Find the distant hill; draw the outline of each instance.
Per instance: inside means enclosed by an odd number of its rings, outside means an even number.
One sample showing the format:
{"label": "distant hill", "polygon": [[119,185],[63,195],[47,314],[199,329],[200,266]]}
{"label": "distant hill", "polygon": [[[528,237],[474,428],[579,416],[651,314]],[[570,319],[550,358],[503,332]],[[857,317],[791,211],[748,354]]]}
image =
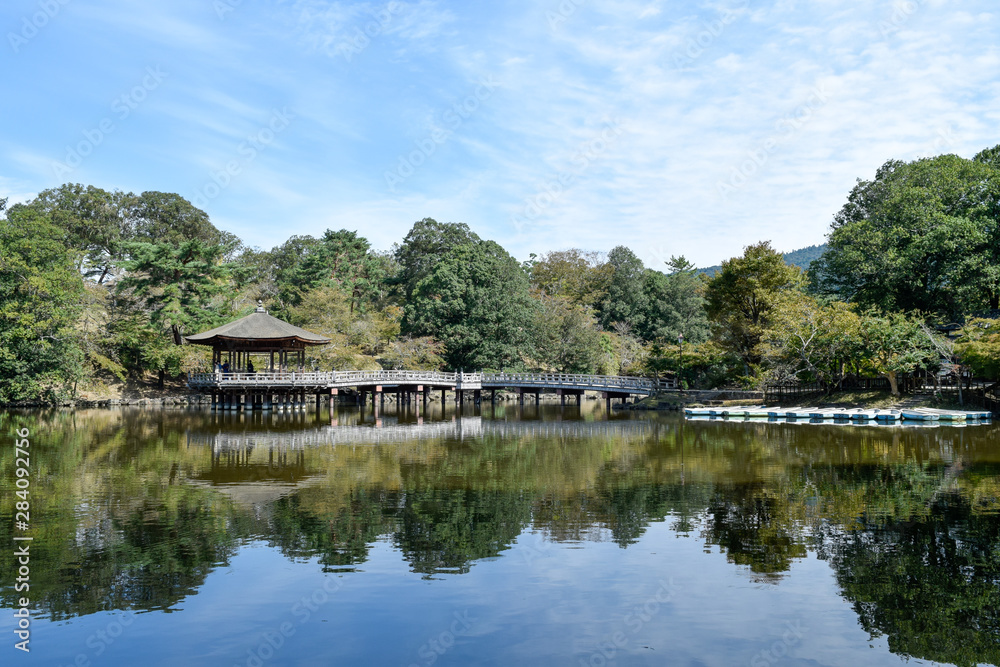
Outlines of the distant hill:
{"label": "distant hill", "polygon": [[[827,248],[827,244],[815,245],[782,254],[786,264],[800,267],[804,270],[808,270],[810,264],[821,256]],[[721,265],[717,265],[705,268],[698,269],[698,273],[703,273],[711,277],[721,269]]]}

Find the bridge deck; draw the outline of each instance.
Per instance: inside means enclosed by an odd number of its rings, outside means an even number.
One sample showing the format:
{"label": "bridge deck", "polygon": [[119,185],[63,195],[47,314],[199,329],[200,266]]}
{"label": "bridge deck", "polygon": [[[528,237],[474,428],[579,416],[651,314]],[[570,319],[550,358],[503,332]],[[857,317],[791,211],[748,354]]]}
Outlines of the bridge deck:
{"label": "bridge deck", "polygon": [[343,371],[288,373],[189,373],[188,385],[193,389],[232,391],[282,391],[297,390],[316,392],[332,389],[351,388],[368,391],[388,388],[405,387],[413,391],[417,387],[459,391],[489,389],[600,391],[617,394],[632,394],[649,395],[660,389],[672,388],[674,383],[638,377],[543,373],[446,373],[427,371]]}

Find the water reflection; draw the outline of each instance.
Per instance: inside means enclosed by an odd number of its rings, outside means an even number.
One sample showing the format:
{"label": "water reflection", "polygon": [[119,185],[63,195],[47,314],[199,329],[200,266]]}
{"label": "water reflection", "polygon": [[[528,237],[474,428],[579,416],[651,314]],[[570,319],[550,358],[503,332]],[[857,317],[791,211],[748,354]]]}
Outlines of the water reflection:
{"label": "water reflection", "polygon": [[[62,619],[109,610],[175,610],[247,542],[265,540],[294,562],[314,557],[326,572],[362,570],[376,542],[391,542],[411,571],[429,579],[468,572],[481,561],[503,556],[528,529],[557,542],[612,542],[627,551],[654,522],[666,522],[678,536],[696,536],[755,581],[779,585],[794,564],[811,552],[828,561],[863,627],[899,654],[960,664],[1000,661],[1000,458],[996,427],[920,429],[769,423],[685,422],[674,415],[606,415],[599,406],[467,405],[461,410],[433,403],[372,411],[355,408],[299,413],[238,414],[197,411],[95,411],[0,414],[4,433],[25,425],[32,430],[38,493],[33,498],[33,598],[50,618]],[[0,538],[10,543],[14,500],[4,493]],[[12,451],[0,454],[6,488],[12,488]],[[2,559],[2,581],[12,581],[12,559]],[[3,606],[14,607],[14,590],[3,587]]]}

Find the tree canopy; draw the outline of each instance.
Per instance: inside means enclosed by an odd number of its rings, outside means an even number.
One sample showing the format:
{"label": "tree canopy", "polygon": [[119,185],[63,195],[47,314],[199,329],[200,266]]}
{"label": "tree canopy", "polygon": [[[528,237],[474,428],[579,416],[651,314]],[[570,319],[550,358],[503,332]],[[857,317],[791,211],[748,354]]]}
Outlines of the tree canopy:
{"label": "tree canopy", "polygon": [[472,370],[487,368],[503,369],[521,366],[532,347],[531,326],[536,305],[530,295],[527,277],[519,263],[494,241],[477,241],[454,247],[443,256],[429,275],[418,283],[411,303],[406,305],[406,316],[411,331],[417,335],[433,336],[444,344],[443,358],[451,367]]}
{"label": "tree canopy", "polygon": [[870,181],[859,181],[833,223],[827,251],[812,267],[812,281],[816,290],[862,306],[889,310],[934,312],[949,318],[989,308],[1000,308],[1000,171],[988,151],[979,159],[967,160],[951,154],[909,162],[887,161]]}
{"label": "tree canopy", "polygon": [[766,241],[745,248],[743,256],[724,261],[721,270],[708,282],[706,290],[706,311],[712,323],[713,335],[718,342],[735,353],[751,370],[759,365],[763,357],[761,346],[765,330],[772,322],[778,303],[786,293],[800,289],[803,281],[800,269],[786,265],[781,255]]}

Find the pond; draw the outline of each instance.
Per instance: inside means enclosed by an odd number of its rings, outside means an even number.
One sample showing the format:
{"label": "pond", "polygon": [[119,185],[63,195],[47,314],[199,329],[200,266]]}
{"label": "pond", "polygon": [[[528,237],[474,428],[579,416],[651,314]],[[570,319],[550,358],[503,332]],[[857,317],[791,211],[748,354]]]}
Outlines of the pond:
{"label": "pond", "polygon": [[602,401],[586,401],[583,406],[534,405],[391,407],[376,416],[347,407],[297,413],[216,413],[200,408],[0,412],[3,492],[0,504],[3,664],[72,665],[592,665],[898,665],[908,660],[959,665],[1000,664],[1000,437],[995,425],[933,427],[686,421],[678,414],[606,413]]}

